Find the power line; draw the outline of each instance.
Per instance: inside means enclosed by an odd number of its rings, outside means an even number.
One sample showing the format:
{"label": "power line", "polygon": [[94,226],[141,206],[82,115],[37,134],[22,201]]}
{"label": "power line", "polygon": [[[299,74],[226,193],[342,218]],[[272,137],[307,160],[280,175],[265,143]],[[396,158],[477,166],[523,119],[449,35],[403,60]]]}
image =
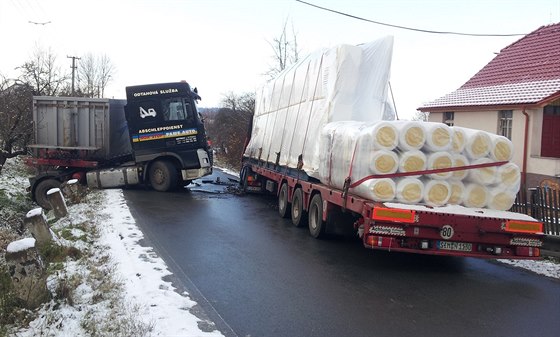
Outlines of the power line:
{"label": "power line", "polygon": [[339,11],[324,7],[313,4],[305,1],[299,0],[294,0],[297,2],[313,7],[330,12],[344,16],[363,21],[376,24],[395,28],[402,29],[419,32],[437,34],[459,35],[464,36],[489,37],[503,37],[520,36],[524,36],[527,34],[487,34],[467,33],[447,31],[442,31],[428,30],[397,25],[376,21],[353,15]]}

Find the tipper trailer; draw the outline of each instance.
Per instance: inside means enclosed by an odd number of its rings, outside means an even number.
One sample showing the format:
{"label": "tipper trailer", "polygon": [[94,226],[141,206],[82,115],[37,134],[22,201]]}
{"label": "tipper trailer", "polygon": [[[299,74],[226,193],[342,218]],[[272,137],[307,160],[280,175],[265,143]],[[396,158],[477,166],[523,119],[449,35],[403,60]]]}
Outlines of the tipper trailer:
{"label": "tipper trailer", "polygon": [[187,184],[193,180],[212,173],[212,154],[206,136],[203,120],[197,111],[195,101],[199,99],[196,87],[193,91],[187,82],[177,82],[126,87],[127,100],[38,96],[33,98],[33,113],[35,144],[29,146],[33,154],[26,163],[36,169],[36,175],[30,179],[32,197],[41,207],[50,208],[46,195],[47,191],[70,179],[76,179],[94,188],[107,188],[143,184],[148,184],[157,191],[167,191]]}
{"label": "tipper trailer", "polygon": [[529,216],[512,212],[487,209],[477,209],[458,206],[439,207],[377,202],[354,195],[347,191],[327,186],[308,176],[303,171],[280,166],[244,157],[241,179],[245,191],[277,194],[279,215],[291,219],[294,226],[308,225],[310,234],[318,239],[328,232],[347,232],[347,229],[354,229],[366,248],[415,253],[486,258],[535,259],[540,258],[540,248],[543,242],[543,225]]}

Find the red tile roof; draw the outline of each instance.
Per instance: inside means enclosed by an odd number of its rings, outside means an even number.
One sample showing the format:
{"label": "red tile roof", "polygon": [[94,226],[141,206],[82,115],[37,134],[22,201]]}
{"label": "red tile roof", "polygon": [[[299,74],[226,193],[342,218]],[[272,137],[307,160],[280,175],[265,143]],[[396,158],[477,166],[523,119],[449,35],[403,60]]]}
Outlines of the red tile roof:
{"label": "red tile roof", "polygon": [[491,61],[461,87],[457,90],[423,106],[419,110],[428,111],[432,108],[444,108],[474,106],[530,104],[536,104],[550,97],[560,95],[560,23],[541,27],[505,48]]}

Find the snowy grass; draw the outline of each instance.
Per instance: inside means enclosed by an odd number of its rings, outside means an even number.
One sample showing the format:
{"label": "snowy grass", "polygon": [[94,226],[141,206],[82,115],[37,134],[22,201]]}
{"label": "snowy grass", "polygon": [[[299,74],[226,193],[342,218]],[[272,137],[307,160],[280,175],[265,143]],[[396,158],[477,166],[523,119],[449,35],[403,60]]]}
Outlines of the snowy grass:
{"label": "snowy grass", "polygon": [[[144,237],[134,222],[120,190],[91,191],[82,203],[69,206],[69,216],[59,220],[53,219],[51,214],[47,215],[58,245],[47,246],[42,252],[48,262],[48,274],[47,285],[53,299],[32,313],[11,302],[8,320],[0,326],[0,336],[168,336],[172,335],[189,336],[222,336],[213,323],[196,317],[190,310],[197,304],[185,293],[179,294],[170,282],[162,281],[165,276],[171,274],[164,262],[150,247],[142,247],[139,242]],[[18,167],[22,162],[17,160],[12,163],[8,162],[0,176],[0,195],[6,200],[25,200],[25,207],[17,208],[13,203],[8,206],[12,218],[23,218],[29,209],[36,207],[28,199],[26,189],[28,182],[23,170]],[[7,221],[0,229],[0,241],[2,245],[0,265],[0,318],[4,308],[2,303],[13,299],[8,288],[9,275],[5,271],[4,249],[9,242],[22,238]],[[22,237],[30,237],[29,233],[24,232]]]}

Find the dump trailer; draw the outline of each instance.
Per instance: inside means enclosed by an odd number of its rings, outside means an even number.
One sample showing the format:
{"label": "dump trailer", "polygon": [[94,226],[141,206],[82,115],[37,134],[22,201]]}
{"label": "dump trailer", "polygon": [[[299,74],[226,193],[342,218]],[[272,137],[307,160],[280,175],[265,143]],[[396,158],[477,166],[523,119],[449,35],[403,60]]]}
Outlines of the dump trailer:
{"label": "dump trailer", "polygon": [[200,99],[196,89],[192,90],[187,82],[177,82],[131,86],[126,88],[127,100],[94,98],[37,96],[33,98],[33,115],[35,144],[30,145],[32,156],[27,159],[27,164],[35,168],[36,174],[30,180],[32,197],[41,207],[50,208],[46,195],[47,191],[71,179],[77,179],[82,183],[95,188],[110,188],[141,184],[146,184],[158,191],[168,191],[188,184],[193,180],[212,173],[212,154],[206,136],[203,120],[196,107],[195,101]]}
{"label": "dump trailer", "polygon": [[444,124],[414,121],[398,121],[387,96],[392,45],[392,38],[388,37],[357,46],[342,45],[313,53],[283,72],[257,92],[255,111],[242,161],[240,181],[245,192],[271,193],[277,197],[279,216],[290,218],[295,226],[307,225],[312,236],[318,238],[328,232],[357,234],[366,248],[401,252],[486,258],[538,259],[544,236],[542,223],[527,215],[507,211],[513,203],[520,184],[520,170],[512,161],[513,150],[511,142],[505,137],[479,130],[448,126]]}

